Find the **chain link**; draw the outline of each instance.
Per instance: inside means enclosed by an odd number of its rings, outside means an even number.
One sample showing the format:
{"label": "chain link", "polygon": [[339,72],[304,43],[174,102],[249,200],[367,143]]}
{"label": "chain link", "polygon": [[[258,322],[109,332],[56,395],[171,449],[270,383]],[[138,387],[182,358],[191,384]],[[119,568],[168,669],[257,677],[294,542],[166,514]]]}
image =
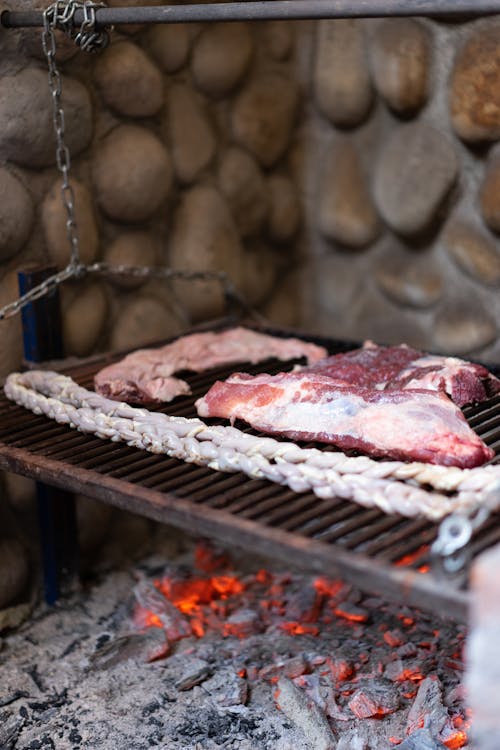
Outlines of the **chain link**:
{"label": "chain link", "polygon": [[[65,117],[61,101],[62,91],[62,80],[56,64],[56,46],[55,29],[61,30],[71,38],[86,52],[96,52],[106,47],[110,37],[106,30],[96,30],[96,9],[106,5],[88,0],[57,0],[43,12],[44,23],[42,35],[42,44],[48,66],[48,77],[53,109],[53,125],[56,138],[56,165],[62,176],[61,196],[66,213],[66,228],[71,257],[66,268],[48,278],[18,299],[0,308],[0,320],[13,316],[29,304],[52,292],[58,285],[72,278],[80,278],[87,274],[117,275],[170,280],[182,279],[190,281],[203,280],[220,284],[227,302],[236,303],[244,312],[260,322],[264,322],[264,318],[245,301],[224,271],[197,272],[175,270],[167,268],[116,266],[100,263],[85,265],[80,262],[79,242],[75,212],[75,195],[69,180],[71,164],[70,153],[65,141]],[[75,12],[83,11],[83,22],[78,30],[75,25]]]}

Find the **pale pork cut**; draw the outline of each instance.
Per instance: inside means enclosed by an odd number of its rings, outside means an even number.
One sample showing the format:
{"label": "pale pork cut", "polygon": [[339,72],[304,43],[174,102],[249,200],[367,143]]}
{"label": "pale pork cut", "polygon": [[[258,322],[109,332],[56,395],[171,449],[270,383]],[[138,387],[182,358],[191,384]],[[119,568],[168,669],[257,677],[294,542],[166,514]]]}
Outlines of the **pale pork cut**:
{"label": "pale pork cut", "polygon": [[134,403],[158,403],[170,401],[178,395],[190,393],[189,385],[183,380],[172,376],[175,372],[184,371],[201,372],[217,366],[242,362],[257,363],[274,357],[283,361],[304,358],[311,364],[327,356],[326,348],[295,338],[282,338],[260,333],[243,327],[237,327],[225,331],[197,333],[184,336],[171,343],[159,348],[138,350],[98,372],[94,379],[95,391],[108,398]]}
{"label": "pale pork cut", "polygon": [[364,347],[329,357],[310,367],[306,367],[302,371],[320,373],[328,376],[340,384],[344,383],[383,390],[421,389],[445,392],[459,406],[482,401],[500,391],[500,381],[483,366],[457,358],[426,354],[405,345],[386,347],[367,342]]}
{"label": "pale pork cut", "polygon": [[372,456],[419,461],[464,468],[479,466],[494,456],[494,452],[486,446],[468,425],[460,410],[443,393],[420,390],[386,390],[341,384],[320,373],[293,372],[274,375],[258,375],[234,374],[224,382],[217,381],[204,397],[195,403],[200,417],[224,417],[233,421],[238,417],[262,432],[285,436],[294,440],[313,440],[333,444],[343,449],[358,449]]}

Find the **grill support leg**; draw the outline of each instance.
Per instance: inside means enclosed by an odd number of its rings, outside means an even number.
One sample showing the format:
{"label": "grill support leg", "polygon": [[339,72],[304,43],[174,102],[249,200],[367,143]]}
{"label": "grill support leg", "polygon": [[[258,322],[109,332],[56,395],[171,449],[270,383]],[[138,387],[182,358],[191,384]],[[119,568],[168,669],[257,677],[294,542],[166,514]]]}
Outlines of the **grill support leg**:
{"label": "grill support leg", "polygon": [[[78,571],[78,552],[75,503],[73,495],[62,490],[37,483],[37,498],[45,597],[47,603],[53,605],[61,595],[69,591],[74,587]],[[46,296],[33,302],[22,310],[23,339],[25,360],[29,363],[36,363],[63,357],[62,327],[58,287]],[[53,273],[55,269],[46,267],[18,273],[20,293],[24,294]]]}

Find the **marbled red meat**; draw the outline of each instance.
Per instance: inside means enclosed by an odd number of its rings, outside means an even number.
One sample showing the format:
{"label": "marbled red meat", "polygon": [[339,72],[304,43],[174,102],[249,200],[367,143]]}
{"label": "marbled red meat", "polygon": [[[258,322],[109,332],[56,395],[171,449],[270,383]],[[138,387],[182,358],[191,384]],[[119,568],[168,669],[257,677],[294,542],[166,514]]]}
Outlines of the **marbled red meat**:
{"label": "marbled red meat", "polygon": [[459,406],[482,401],[500,391],[500,381],[483,366],[453,357],[448,357],[426,354],[405,345],[384,348],[368,342],[362,348],[329,357],[302,370],[327,375],[337,382],[384,390],[421,389],[445,392]]}
{"label": "marbled red meat", "polygon": [[295,338],[283,338],[272,336],[241,327],[237,327],[221,332],[208,332],[186,335],[163,347],[136,351],[98,372],[94,379],[95,391],[108,398],[135,403],[157,403],[170,401],[178,395],[191,393],[186,381],[171,376],[176,372],[184,370],[199,372],[221,365],[243,362],[257,363],[273,357],[284,361],[305,357],[310,364],[326,357],[327,351],[323,347]]}
{"label": "marbled red meat", "polygon": [[285,436],[295,440],[313,440],[333,444],[343,449],[358,449],[372,456],[421,461],[449,466],[468,468],[481,465],[495,455],[470,428],[460,410],[442,393],[423,390],[379,390],[362,386],[343,385],[320,373],[293,372],[274,375],[258,375],[234,374],[224,382],[217,381],[204,397],[195,403],[200,417],[223,417],[233,420],[239,417],[263,432]]}

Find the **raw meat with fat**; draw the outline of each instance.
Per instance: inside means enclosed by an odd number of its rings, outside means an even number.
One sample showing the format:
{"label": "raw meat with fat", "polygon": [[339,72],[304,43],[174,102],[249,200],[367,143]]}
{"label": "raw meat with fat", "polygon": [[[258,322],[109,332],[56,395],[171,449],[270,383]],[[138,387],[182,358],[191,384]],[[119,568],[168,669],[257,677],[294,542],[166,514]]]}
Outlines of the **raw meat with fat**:
{"label": "raw meat with fat", "polygon": [[329,357],[309,367],[303,368],[303,372],[313,372],[327,375],[338,382],[384,390],[421,389],[446,392],[458,406],[482,401],[500,391],[500,381],[483,366],[457,358],[426,354],[405,345],[386,347],[378,346],[368,341],[364,347]]}
{"label": "raw meat with fat", "polygon": [[285,436],[294,440],[313,440],[333,444],[343,449],[358,449],[372,456],[421,461],[448,466],[467,468],[481,465],[494,456],[494,452],[486,446],[468,425],[460,410],[443,393],[420,390],[379,390],[362,386],[343,385],[320,373],[291,372],[274,375],[258,375],[234,374],[224,382],[217,381],[204,397],[195,403],[200,417],[223,417],[233,420],[239,417],[263,432]]}
{"label": "raw meat with fat", "polygon": [[189,386],[184,380],[173,377],[173,373],[185,370],[200,372],[221,365],[243,362],[255,363],[273,358],[285,361],[305,357],[310,364],[326,357],[327,351],[323,347],[295,338],[282,338],[260,333],[243,327],[237,327],[225,331],[190,334],[160,348],[138,350],[98,372],[94,379],[95,390],[108,398],[135,403],[156,403],[167,402],[179,395],[191,393]]}

